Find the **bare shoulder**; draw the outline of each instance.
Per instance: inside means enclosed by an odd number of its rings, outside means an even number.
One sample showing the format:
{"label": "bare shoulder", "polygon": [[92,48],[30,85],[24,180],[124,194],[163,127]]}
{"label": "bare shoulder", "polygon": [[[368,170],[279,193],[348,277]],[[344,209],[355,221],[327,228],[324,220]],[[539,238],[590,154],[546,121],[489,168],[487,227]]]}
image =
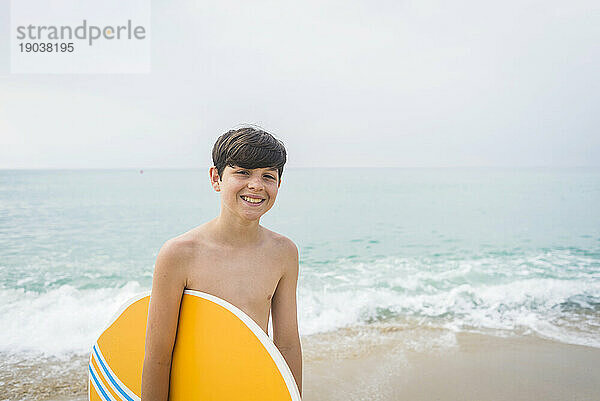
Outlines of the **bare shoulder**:
{"label": "bare shoulder", "polygon": [[190,231],[168,240],[164,243],[159,252],[157,259],[157,266],[162,265],[171,268],[179,267],[181,269],[186,269],[197,256],[199,252],[204,248],[203,245],[202,236],[197,235],[192,229]]}
{"label": "bare shoulder", "polygon": [[293,241],[287,237],[283,235],[267,229],[263,227],[264,232],[267,239],[267,244],[274,249],[271,250],[278,252],[280,252],[289,256],[291,254],[297,254],[298,250],[297,247]]}
{"label": "bare shoulder", "polygon": [[281,234],[265,229],[269,238],[273,255],[280,261],[282,261],[287,270],[292,269],[291,273],[297,272],[298,268],[298,261],[299,255],[298,248],[292,240]]}
{"label": "bare shoulder", "polygon": [[194,251],[198,248],[198,242],[190,238],[186,238],[183,234],[182,236],[175,237],[168,240],[164,243],[159,252],[159,257],[168,258],[171,260],[182,261],[186,260],[193,255]]}

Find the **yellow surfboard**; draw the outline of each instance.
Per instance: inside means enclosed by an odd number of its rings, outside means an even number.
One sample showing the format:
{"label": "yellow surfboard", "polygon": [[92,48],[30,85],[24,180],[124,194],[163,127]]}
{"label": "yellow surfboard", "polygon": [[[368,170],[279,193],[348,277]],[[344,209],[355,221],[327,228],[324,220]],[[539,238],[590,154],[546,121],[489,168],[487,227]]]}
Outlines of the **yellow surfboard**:
{"label": "yellow surfboard", "polygon": [[[301,401],[300,395],[293,376],[285,360],[270,338],[247,314],[228,302],[209,294],[192,290],[185,290],[181,302],[179,321],[172,359],[169,401],[231,401],[242,400]],[[100,336],[92,349],[89,366],[89,401],[140,401],[146,326],[149,301],[149,292],[130,300],[123,306]]]}

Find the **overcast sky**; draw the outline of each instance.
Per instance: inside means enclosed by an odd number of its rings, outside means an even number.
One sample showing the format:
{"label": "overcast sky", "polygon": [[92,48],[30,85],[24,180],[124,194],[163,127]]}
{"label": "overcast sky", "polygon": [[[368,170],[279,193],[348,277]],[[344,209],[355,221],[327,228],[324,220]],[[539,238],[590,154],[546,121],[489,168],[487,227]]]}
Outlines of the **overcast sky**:
{"label": "overcast sky", "polygon": [[8,10],[6,0],[0,5],[0,23],[4,32],[0,48],[4,75],[0,76],[0,168],[203,168],[210,165],[211,146],[219,135],[237,123],[257,123],[283,140],[288,150],[288,166],[388,166],[411,167],[482,166],[600,166],[600,1],[426,1],[242,1],[238,2],[174,0],[152,2],[152,70],[150,74],[9,75],[7,38]]}

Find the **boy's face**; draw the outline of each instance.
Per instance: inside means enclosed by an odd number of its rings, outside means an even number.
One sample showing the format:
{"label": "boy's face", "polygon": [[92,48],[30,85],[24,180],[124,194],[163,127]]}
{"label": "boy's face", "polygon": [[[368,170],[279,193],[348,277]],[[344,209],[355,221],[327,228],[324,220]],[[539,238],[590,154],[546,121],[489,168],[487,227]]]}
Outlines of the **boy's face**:
{"label": "boy's face", "polygon": [[226,166],[223,172],[222,180],[219,180],[217,169],[213,166],[209,171],[211,178],[211,183],[216,191],[221,192],[222,205],[237,214],[251,220],[257,219],[268,211],[274,204],[281,182],[278,176],[278,170],[275,168],[264,168],[248,169],[237,166]]}

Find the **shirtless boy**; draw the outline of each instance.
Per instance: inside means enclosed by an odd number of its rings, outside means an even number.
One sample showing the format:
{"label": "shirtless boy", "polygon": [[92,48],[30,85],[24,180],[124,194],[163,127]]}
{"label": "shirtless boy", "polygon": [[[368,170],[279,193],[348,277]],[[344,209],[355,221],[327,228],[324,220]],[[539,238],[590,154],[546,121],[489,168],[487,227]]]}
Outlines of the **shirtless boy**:
{"label": "shirtless boy", "polygon": [[238,307],[249,316],[268,334],[269,313],[272,312],[273,340],[288,364],[301,394],[302,390],[302,354],[297,322],[296,290],[299,270],[297,248],[291,240],[259,225],[260,218],[274,205],[287,155],[283,144],[268,133],[251,127],[225,132],[215,143],[212,154],[214,166],[209,169],[211,184],[215,191],[221,193],[221,211],[218,217],[166,242],[160,250],[155,266],[149,310],[142,378],[142,401],[166,401],[168,397],[172,353],[177,329],[180,303],[184,289],[192,289],[212,294]]}

